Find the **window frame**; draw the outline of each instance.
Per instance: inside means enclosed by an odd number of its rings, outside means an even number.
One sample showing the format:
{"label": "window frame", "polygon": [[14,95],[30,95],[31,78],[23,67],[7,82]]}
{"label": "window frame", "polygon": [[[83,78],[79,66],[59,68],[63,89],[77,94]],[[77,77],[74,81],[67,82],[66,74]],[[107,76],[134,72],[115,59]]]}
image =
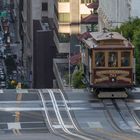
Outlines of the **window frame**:
{"label": "window frame", "polygon": [[86,4],[89,3],[87,4],[92,3],[97,1],[95,0],[81,0],[81,4]]}
{"label": "window frame", "polygon": [[62,3],[65,2],[63,3],[67,2],[70,2],[70,0],[58,0],[58,2]]}
{"label": "window frame", "polygon": [[[130,51],[124,51],[126,50],[120,52],[120,66],[121,68],[125,68],[132,67],[132,61],[131,63],[132,55],[132,51],[128,50]],[[129,65],[125,66],[122,66],[122,53],[129,53]]]}
{"label": "window frame", "polygon": [[[119,54],[118,56],[118,51],[108,51],[108,55],[107,59],[108,57],[107,61],[108,65],[107,63],[107,67],[111,68],[115,67],[113,68],[118,67],[119,67],[119,62],[118,64],[119,60],[119,56],[118,58]],[[117,59],[116,63],[117,64],[113,66],[114,61],[112,64],[112,66],[109,66],[110,59],[109,61],[110,57],[110,53],[113,53],[111,54],[116,53],[116,58],[117,56],[116,61]],[[111,55],[111,57],[112,57],[112,56]],[[114,59],[114,58],[113,57],[113,59]]]}
{"label": "window frame", "polygon": [[[110,50],[112,51],[108,50],[107,51],[105,50],[94,50],[93,53],[93,68],[100,68],[98,69],[102,68],[101,69],[105,68],[108,69],[123,68],[132,68],[132,63],[133,55],[133,51],[131,50]],[[104,57],[105,60],[105,66],[100,67],[96,66],[96,53],[99,52],[104,52],[105,56],[104,54],[105,58]],[[109,64],[108,58],[109,60],[109,53],[112,52],[116,52],[117,54],[117,65],[114,67],[109,67],[108,62]],[[122,66],[121,63],[121,54],[124,52],[129,52],[130,54],[129,61],[130,61],[128,66]]]}
{"label": "window frame", "polygon": [[48,3],[46,2],[42,2],[42,7],[41,7],[43,12],[47,12],[48,10]]}
{"label": "window frame", "polygon": [[[59,17],[58,15],[59,19],[59,22],[62,23],[69,23],[70,21],[70,13],[59,13]],[[67,20],[65,20],[65,16],[67,16]],[[61,17],[61,21],[60,19]],[[63,19],[63,20],[62,21],[62,19]]]}
{"label": "window frame", "polygon": [[[96,68],[100,68],[105,67],[105,56],[105,52],[103,51],[98,51],[96,52],[95,53],[95,60],[94,58],[95,62],[94,60],[95,66]],[[104,57],[104,61],[102,66],[102,63],[100,66],[100,63],[98,67],[97,65],[96,62],[97,64],[96,59],[97,59],[96,56],[97,53],[103,53],[103,56],[101,57]],[[102,62],[100,59],[99,63]],[[101,59],[102,59],[102,58],[101,58]]]}

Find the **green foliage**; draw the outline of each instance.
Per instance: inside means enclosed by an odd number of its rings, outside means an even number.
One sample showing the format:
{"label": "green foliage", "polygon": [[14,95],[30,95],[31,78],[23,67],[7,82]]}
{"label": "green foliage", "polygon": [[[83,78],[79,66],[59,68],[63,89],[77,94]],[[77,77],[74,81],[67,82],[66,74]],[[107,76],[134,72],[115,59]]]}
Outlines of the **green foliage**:
{"label": "green foliage", "polygon": [[140,84],[140,64],[136,64],[136,78],[137,84]]}
{"label": "green foliage", "polygon": [[112,31],[116,31],[122,34],[123,34],[123,36],[132,42],[132,43],[135,47],[135,51],[136,65],[136,77],[137,83],[140,83],[140,56],[139,58],[140,54],[140,19],[138,18],[134,18],[136,19],[131,19],[127,22],[123,23],[120,27],[119,29],[118,27],[114,30]]}
{"label": "green foliage", "polygon": [[13,80],[12,81],[8,81],[8,87],[6,88],[11,89],[15,89],[17,84],[17,81]]}
{"label": "green foliage", "polygon": [[122,24],[119,28],[117,27],[112,31],[116,31],[123,34],[123,36],[130,40],[131,41],[133,41],[134,36],[135,32],[136,31],[140,30],[140,19],[136,18],[135,19],[131,19],[128,21]]}
{"label": "green foliage", "polygon": [[138,67],[140,63],[140,56],[139,58],[140,54],[140,30],[138,30],[134,32],[133,43],[135,47],[135,53],[137,68],[136,66],[137,70],[139,67]]}
{"label": "green foliage", "polygon": [[134,32],[133,39],[133,43],[136,47],[137,45],[139,49],[140,47],[140,29],[135,31]]}
{"label": "green foliage", "polygon": [[72,76],[72,84],[74,88],[85,88],[85,86],[82,81],[83,77],[83,73],[82,69],[81,69],[74,71],[74,72]]}
{"label": "green foliage", "polygon": [[136,80],[139,85],[140,83],[140,29],[136,31],[135,32],[133,40],[133,44],[135,45],[135,50],[136,64]]}

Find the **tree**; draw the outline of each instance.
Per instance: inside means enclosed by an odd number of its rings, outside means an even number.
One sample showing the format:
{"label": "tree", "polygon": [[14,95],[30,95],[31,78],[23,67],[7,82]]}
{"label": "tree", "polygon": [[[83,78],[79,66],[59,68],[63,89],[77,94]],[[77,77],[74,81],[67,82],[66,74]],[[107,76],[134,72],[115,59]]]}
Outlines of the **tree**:
{"label": "tree", "polygon": [[83,72],[82,68],[78,69],[79,68],[76,68],[73,73],[72,78],[72,84],[74,88],[85,88],[85,86],[82,81],[83,77]]}
{"label": "tree", "polygon": [[131,19],[128,21],[124,23],[118,28],[118,27],[112,31],[116,31],[120,33],[126,38],[132,42],[132,43],[135,47],[135,51],[136,65],[136,79],[138,84],[140,84],[140,57],[139,59],[140,53],[140,19],[138,18],[134,18],[136,19]]}
{"label": "tree", "polygon": [[135,49],[136,65],[136,79],[139,84],[140,82],[140,56],[139,58],[140,54],[140,30],[136,30],[138,31],[135,31],[133,41],[134,46],[136,46]]}

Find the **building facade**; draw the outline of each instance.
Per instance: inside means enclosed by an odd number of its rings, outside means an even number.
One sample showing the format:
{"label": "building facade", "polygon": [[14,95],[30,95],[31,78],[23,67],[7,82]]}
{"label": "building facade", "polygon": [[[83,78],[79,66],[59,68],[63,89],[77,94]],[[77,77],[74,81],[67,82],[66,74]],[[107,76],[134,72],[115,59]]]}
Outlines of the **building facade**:
{"label": "building facade", "polygon": [[131,0],[106,0],[108,1],[104,0],[100,0],[99,3],[98,14],[99,20],[98,18],[99,26],[99,30],[101,31],[104,27],[107,28],[112,28],[118,26],[120,26],[123,22],[128,21],[131,16]]}
{"label": "building facade", "polygon": [[[81,25],[81,19],[91,14],[91,10],[86,5],[95,1],[93,0],[40,0],[15,0],[15,4],[18,22],[17,20],[17,31],[19,31],[20,36],[22,43],[23,65],[25,73],[26,80],[30,87],[35,88],[52,88],[53,84],[53,78],[54,78],[52,65],[53,61],[53,58],[63,56],[67,57],[69,53],[76,51],[77,37],[77,34],[86,31],[88,25]],[[78,45],[77,50],[80,50]]]}
{"label": "building facade", "polygon": [[131,16],[134,17],[139,17],[140,19],[140,7],[139,9],[140,1],[138,0],[131,0]]}
{"label": "building facade", "polygon": [[[70,49],[70,52],[73,53],[77,52],[79,48],[78,46],[77,48],[77,42],[78,44],[76,37],[79,33],[87,31],[87,26],[89,26],[88,24],[84,25],[81,25],[81,19],[91,14],[91,8],[90,10],[87,6],[87,5],[95,1],[93,0],[58,0],[58,5],[59,23],[59,32],[60,42],[59,46],[63,48],[67,48],[69,45]],[[66,52],[69,53],[69,49],[66,49]]]}
{"label": "building facade", "polygon": [[[16,19],[19,19],[18,24],[19,28],[19,32],[22,43],[23,63],[23,64],[25,75],[24,74],[27,83],[33,88],[52,88],[53,86],[53,81],[52,79],[54,78],[52,64],[50,63],[53,63],[53,58],[51,57],[55,57],[57,50],[56,48],[55,50],[55,46],[54,39],[53,41],[54,36],[53,32],[57,32],[58,25],[57,18],[57,0],[49,1],[51,0],[18,0],[16,1],[15,2],[15,6],[19,8],[17,8],[17,14],[19,10],[19,17]],[[50,60],[49,62],[47,61]]]}

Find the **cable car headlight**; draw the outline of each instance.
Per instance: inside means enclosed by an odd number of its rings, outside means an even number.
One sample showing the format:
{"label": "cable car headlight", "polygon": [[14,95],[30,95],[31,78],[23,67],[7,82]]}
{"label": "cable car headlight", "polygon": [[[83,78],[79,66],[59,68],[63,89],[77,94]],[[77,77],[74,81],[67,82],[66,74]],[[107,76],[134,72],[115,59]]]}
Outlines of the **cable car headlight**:
{"label": "cable car headlight", "polygon": [[111,81],[114,82],[117,80],[114,78],[112,78]]}

